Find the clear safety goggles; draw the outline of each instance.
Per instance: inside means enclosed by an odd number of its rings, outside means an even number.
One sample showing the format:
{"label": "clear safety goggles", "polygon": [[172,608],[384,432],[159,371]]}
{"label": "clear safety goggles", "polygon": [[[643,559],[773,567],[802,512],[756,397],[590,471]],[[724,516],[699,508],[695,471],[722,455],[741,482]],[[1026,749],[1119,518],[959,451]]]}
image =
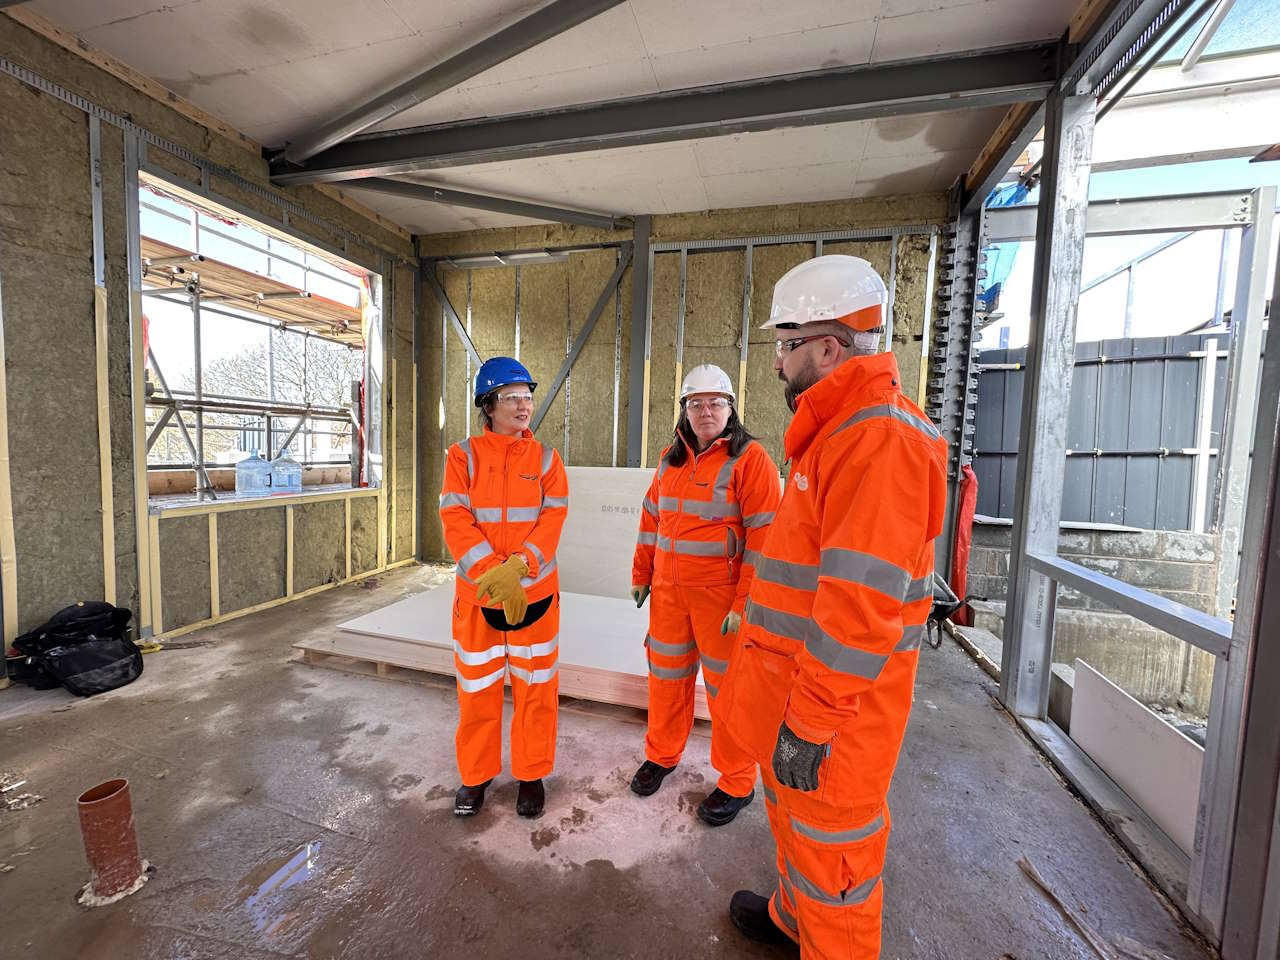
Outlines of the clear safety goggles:
{"label": "clear safety goggles", "polygon": [[789,352],[810,341],[831,337],[847,349],[851,344],[835,334],[823,333],[803,337],[787,339],[779,339],[775,341],[776,356],[780,357]]}
{"label": "clear safety goggles", "polygon": [[516,390],[499,392],[494,395],[494,399],[496,403],[508,406],[513,406],[523,403],[532,403],[533,399],[533,395],[531,391],[527,390]]}
{"label": "clear safety goggles", "polygon": [[695,413],[705,410],[719,411],[731,406],[732,401],[725,397],[702,398],[698,398],[690,399],[685,402],[686,409]]}

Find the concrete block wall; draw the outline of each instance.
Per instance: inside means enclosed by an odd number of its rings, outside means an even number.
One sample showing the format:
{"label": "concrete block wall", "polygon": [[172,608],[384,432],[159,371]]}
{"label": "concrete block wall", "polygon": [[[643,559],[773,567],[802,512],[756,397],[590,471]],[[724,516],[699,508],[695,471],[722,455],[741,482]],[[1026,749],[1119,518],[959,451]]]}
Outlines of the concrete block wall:
{"label": "concrete block wall", "polygon": [[[88,119],[85,113],[6,75],[0,78],[0,268],[16,561],[17,629],[24,632],[75,600],[102,598],[105,587],[97,422]],[[294,218],[290,227],[299,237],[348,248],[352,259],[415,258],[408,234],[343,202],[339,191],[306,187],[281,191],[270,187],[265,162],[256,143],[224,135],[145,93],[7,16],[0,13],[0,54],[102,107],[303,206],[330,226]],[[108,332],[108,395],[117,602],[139,614],[138,549],[135,534],[127,249],[124,201],[124,138],[120,129],[104,121],[101,127]],[[395,302],[384,312],[398,370],[387,399],[411,411],[413,270],[398,269]],[[163,570],[163,600],[176,613],[199,619],[209,571],[198,560]],[[283,217],[281,207],[231,180],[213,175],[210,189],[277,222]],[[397,432],[399,464],[391,478],[401,503],[412,505],[413,431],[410,425]],[[166,527],[161,546],[172,556],[200,552],[199,523]],[[200,170],[152,145],[147,159],[181,180],[199,186]],[[396,516],[392,559],[411,557],[411,527]],[[245,598],[277,593],[273,566],[261,584],[244,583]],[[242,545],[233,539],[224,544],[229,559]]]}
{"label": "concrete block wall", "polygon": [[[947,202],[942,194],[920,195],[709,211],[653,217],[652,242],[779,235],[830,230],[945,222]],[[571,255],[568,262],[520,268],[520,358],[544,384],[553,377],[565,354],[568,334],[576,335],[617,262],[613,249]],[[568,407],[561,390],[540,429],[538,439],[559,449],[567,463],[579,466],[612,465],[614,369],[618,315],[612,298],[570,375]],[[466,435],[465,417],[477,431],[465,352],[453,331],[445,329],[442,305],[429,288],[424,288],[425,349],[421,358],[422,395],[432,408],[423,419],[422,503],[429,505],[440,486],[444,449]],[[683,369],[708,361],[721,365],[737,383],[742,331],[744,251],[690,253],[687,259]],[[759,329],[769,314],[772,286],[786,270],[815,254],[811,243],[755,247],[752,261],[751,320],[743,408],[745,423],[781,466],[783,433],[790,418],[773,367],[773,334]],[[675,352],[680,253],[662,252],[654,257],[647,463],[652,467],[671,435],[676,385]],[[895,295],[894,349],[907,395],[914,399],[919,382],[928,254],[927,235],[900,239]],[[630,231],[606,232],[564,225],[536,225],[419,237],[418,250],[425,257],[632,240]],[[484,268],[471,271],[471,335],[481,355],[514,350],[515,268]],[[632,269],[622,276],[617,462],[626,465]],[[824,244],[824,253],[851,253],[868,259],[888,277],[890,244],[885,242]],[[445,270],[440,272],[447,295],[466,324],[466,271]],[[444,558],[438,518],[427,509],[422,528],[425,558]],[[445,416],[441,427],[434,406],[443,389]]]}
{"label": "concrete block wall", "polygon": [[[1059,553],[1074,562],[1202,611],[1213,611],[1217,572],[1217,539],[1216,535],[1174,531],[1123,531],[1064,528],[1059,535]],[[975,523],[968,572],[967,592],[971,596],[989,600],[1005,600],[1008,589],[1008,572],[1012,533],[1011,525]],[[1104,604],[1064,586],[1059,589],[1058,602],[1060,607],[1107,610]]]}

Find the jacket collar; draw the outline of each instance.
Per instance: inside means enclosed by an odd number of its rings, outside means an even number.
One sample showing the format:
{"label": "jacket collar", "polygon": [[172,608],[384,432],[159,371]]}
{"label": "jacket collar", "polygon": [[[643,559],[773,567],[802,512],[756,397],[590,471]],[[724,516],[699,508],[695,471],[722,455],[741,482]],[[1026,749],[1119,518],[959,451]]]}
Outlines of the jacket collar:
{"label": "jacket collar", "polygon": [[805,450],[827,422],[844,412],[863,405],[866,395],[897,390],[900,379],[896,358],[890,351],[870,356],[852,357],[836,368],[831,374],[808,389],[801,395],[794,418],[784,434],[785,458],[792,461]]}
{"label": "jacket collar", "polygon": [[508,446],[517,442],[534,438],[532,432],[527,429],[522,430],[520,434],[513,436],[498,434],[489,427],[485,425],[482,437],[484,441],[492,443],[498,446]]}
{"label": "jacket collar", "polygon": [[700,456],[712,452],[719,446],[727,446],[729,438],[724,434],[714,439],[704,450],[700,451],[696,449],[695,445],[691,443],[681,430],[677,430],[677,435],[686,449],[690,459],[695,459]]}

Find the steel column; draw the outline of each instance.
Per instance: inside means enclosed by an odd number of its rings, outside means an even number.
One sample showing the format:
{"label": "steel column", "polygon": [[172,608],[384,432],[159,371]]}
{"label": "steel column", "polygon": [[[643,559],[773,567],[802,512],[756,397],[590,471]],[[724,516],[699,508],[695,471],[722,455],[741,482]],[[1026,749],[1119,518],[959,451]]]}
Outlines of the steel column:
{"label": "steel column", "polygon": [[1266,187],[1253,192],[1253,222],[1242,232],[1226,383],[1226,424],[1220,446],[1218,524],[1220,534],[1219,557],[1216,591],[1216,614],[1224,618],[1230,617],[1240,562],[1241,531],[1250,471],[1250,459],[1257,408],[1257,388],[1263,339],[1262,329],[1267,299],[1266,288],[1276,196],[1276,187]]}
{"label": "steel column", "polygon": [[131,400],[132,410],[134,505],[135,538],[138,581],[138,615],[139,637],[148,638],[153,635],[150,570],[150,530],[148,519],[147,451],[145,409],[145,380],[146,354],[144,348],[141,284],[140,207],[139,185],[140,143],[138,136],[126,131],[124,135],[124,194],[129,295]]}
{"label": "steel column", "polygon": [[1089,96],[1066,96],[1055,91],[1047,103],[1045,160],[1038,216],[1029,342],[1020,429],[1018,470],[1001,677],[1001,701],[1016,715],[1041,719],[1046,715],[1052,654],[1056,583],[1030,566],[1029,554],[1057,555],[1077,310],[1081,277],[1096,100]]}
{"label": "steel column", "polygon": [[650,247],[651,215],[636,216],[633,232],[632,278],[632,295],[629,346],[629,382],[627,412],[627,466],[640,467],[644,456],[644,433],[648,396],[649,316],[651,300],[650,286],[652,255]]}
{"label": "steel column", "polygon": [[[1279,572],[1263,552],[1275,530],[1273,518],[1277,503],[1273,486],[1280,440],[1277,436],[1277,416],[1280,411],[1280,337],[1268,337],[1256,399],[1256,416],[1242,529],[1238,539],[1240,564],[1235,593],[1237,599],[1229,653],[1215,664],[1197,820],[1195,848],[1188,885],[1188,904],[1212,933],[1221,934],[1228,903],[1229,879],[1246,867],[1232,864],[1244,846],[1260,846],[1260,837],[1237,829],[1237,804],[1257,804],[1258,796],[1241,797],[1240,787],[1244,761],[1246,710],[1251,712],[1250,724],[1275,702],[1274,685],[1256,701],[1249,687],[1255,674],[1263,606],[1274,602],[1276,593],[1266,588]],[[1234,886],[1229,891],[1257,907],[1261,891]],[[1241,245],[1241,273],[1254,261],[1256,253]],[[1242,278],[1237,290],[1253,286],[1251,279]],[[1257,732],[1265,744],[1273,734]],[[1242,913],[1236,912],[1235,924],[1245,923]],[[1234,957],[1253,956],[1246,952],[1235,952]],[[1256,851],[1245,854],[1246,858],[1258,855]]]}

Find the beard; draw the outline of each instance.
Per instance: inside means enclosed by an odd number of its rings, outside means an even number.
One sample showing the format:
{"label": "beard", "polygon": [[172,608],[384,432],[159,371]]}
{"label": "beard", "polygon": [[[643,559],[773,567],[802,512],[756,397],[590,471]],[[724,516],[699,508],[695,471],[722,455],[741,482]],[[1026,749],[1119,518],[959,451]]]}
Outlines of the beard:
{"label": "beard", "polygon": [[785,375],[783,371],[778,371],[778,379],[784,383],[784,396],[791,412],[796,412],[801,394],[818,382],[820,378],[815,365],[810,358],[804,366],[789,379]]}

